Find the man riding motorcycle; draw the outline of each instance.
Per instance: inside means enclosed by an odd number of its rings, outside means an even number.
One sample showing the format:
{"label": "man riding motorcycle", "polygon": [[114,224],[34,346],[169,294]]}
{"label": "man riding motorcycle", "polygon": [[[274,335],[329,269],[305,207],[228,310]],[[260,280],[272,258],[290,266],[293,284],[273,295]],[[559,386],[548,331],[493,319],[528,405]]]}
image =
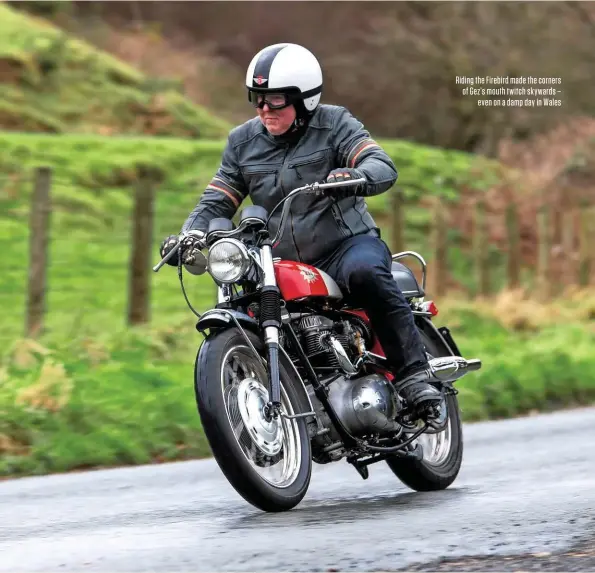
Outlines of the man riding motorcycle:
{"label": "man riding motorcycle", "polygon": [[[210,220],[217,217],[232,218],[243,200],[249,195],[253,203],[270,211],[292,189],[311,182],[366,178],[366,184],[328,190],[320,196],[306,195],[296,196],[291,209],[289,225],[273,250],[273,256],[310,264],[328,273],[346,294],[366,310],[395,375],[396,388],[419,417],[426,419],[437,416],[436,408],[442,400],[442,394],[428,382],[430,371],[423,345],[414,324],[412,312],[391,273],[391,254],[367,208],[365,197],[384,193],[396,182],[398,175],[393,162],[360,122],[343,107],[320,103],[323,80],[321,66],[310,50],[296,44],[284,43],[266,47],[255,55],[248,67],[245,81],[249,100],[257,110],[256,117],[230,131],[219,168],[198,203],[185,222],[181,231],[198,230],[206,232]],[[177,235],[170,235],[161,243],[160,253],[163,258],[176,243]],[[274,234],[280,221],[279,211],[270,221]],[[178,266],[179,253],[167,262]]]}

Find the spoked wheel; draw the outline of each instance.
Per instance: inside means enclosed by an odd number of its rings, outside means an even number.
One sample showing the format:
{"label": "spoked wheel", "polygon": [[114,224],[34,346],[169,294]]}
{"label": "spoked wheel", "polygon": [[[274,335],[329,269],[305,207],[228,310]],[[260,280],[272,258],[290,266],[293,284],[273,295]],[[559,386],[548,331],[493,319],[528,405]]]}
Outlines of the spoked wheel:
{"label": "spoked wheel", "polygon": [[[311,474],[311,448],[305,419],[270,418],[265,415],[265,407],[269,399],[267,368],[253,353],[240,332],[230,329],[207,338],[198,355],[195,376],[196,399],[203,426],[214,456],[224,474],[235,489],[248,502],[265,511],[283,511],[295,507],[307,492]],[[297,384],[301,384],[292,372],[281,364],[281,411],[290,416],[309,409],[299,392]],[[263,352],[263,346],[258,337],[248,332],[252,343],[258,351]]]}
{"label": "spoked wheel", "polygon": [[[447,418],[440,426],[441,431],[430,433],[426,432],[414,441],[412,445],[420,445],[422,449],[422,459],[391,457],[386,462],[393,472],[405,485],[417,491],[428,491],[446,489],[454,482],[461,468],[463,451],[463,435],[458,402],[456,395],[447,394],[445,400],[446,409],[442,410]],[[434,343],[424,332],[419,331],[430,358],[449,355],[440,351]]]}
{"label": "spoked wheel", "polygon": [[[221,377],[221,385],[228,417],[235,437],[244,455],[257,473],[266,481],[275,487],[285,487],[294,482],[298,474],[301,451],[297,421],[283,418],[269,419],[265,416],[265,408],[269,398],[269,392],[265,386],[267,374],[263,366],[247,346],[235,346],[229,350],[223,359]],[[290,415],[295,413],[283,387],[281,393],[282,411]]]}

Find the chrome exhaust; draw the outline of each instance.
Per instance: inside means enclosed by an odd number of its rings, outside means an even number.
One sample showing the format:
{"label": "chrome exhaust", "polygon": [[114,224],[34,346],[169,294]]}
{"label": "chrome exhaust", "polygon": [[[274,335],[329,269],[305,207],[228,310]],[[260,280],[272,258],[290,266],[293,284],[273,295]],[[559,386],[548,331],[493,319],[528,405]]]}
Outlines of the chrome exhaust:
{"label": "chrome exhaust", "polygon": [[332,350],[337,360],[339,365],[344,372],[349,375],[357,373],[358,369],[352,363],[340,342],[335,337],[330,334],[324,334],[321,338],[321,343],[325,344],[330,350]]}
{"label": "chrome exhaust", "polygon": [[460,378],[470,372],[481,369],[482,364],[480,359],[467,359],[457,356],[447,356],[434,358],[429,360],[430,372],[432,376],[438,380],[451,382]]}

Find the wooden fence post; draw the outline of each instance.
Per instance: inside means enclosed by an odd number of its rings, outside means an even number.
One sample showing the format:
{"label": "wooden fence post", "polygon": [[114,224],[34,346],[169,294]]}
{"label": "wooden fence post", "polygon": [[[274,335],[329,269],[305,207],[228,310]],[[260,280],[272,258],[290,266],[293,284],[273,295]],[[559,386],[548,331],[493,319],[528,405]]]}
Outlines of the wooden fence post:
{"label": "wooden fence post", "polygon": [[592,248],[592,218],[595,213],[595,209],[589,207],[587,203],[583,202],[580,210],[579,223],[579,273],[578,282],[581,287],[586,287],[589,285],[592,268],[593,257],[591,252]]}
{"label": "wooden fence post", "polygon": [[552,291],[550,277],[550,257],[551,245],[550,210],[548,205],[545,202],[539,209],[537,214],[538,240],[537,288],[538,295],[544,300],[550,297]]}
{"label": "wooden fence post", "polygon": [[576,285],[576,267],[575,263],[576,259],[575,248],[575,210],[570,206],[562,215],[562,228],[561,232],[562,250],[564,258],[564,278],[563,283],[565,287]]}
{"label": "wooden fence post", "polygon": [[508,244],[507,275],[509,289],[517,289],[520,285],[521,256],[520,247],[520,233],[518,213],[516,204],[511,202],[507,207],[506,214],[506,221]]}
{"label": "wooden fence post", "polygon": [[395,187],[390,194],[390,201],[391,225],[392,231],[391,235],[392,241],[392,251],[394,255],[405,250],[404,245],[404,227],[405,223],[404,208],[404,196],[402,191]]}
{"label": "wooden fence post", "polygon": [[30,234],[29,241],[29,261],[28,296],[25,331],[25,336],[33,338],[40,335],[43,330],[46,307],[46,289],[49,239],[49,229],[51,206],[50,192],[51,186],[51,167],[40,167],[34,170],[35,175],[33,192],[31,197],[29,230]]}
{"label": "wooden fence post", "polygon": [[484,199],[480,198],[476,204],[474,234],[474,249],[475,271],[477,284],[476,291],[479,296],[488,296],[490,292],[489,259],[489,254],[486,227],[486,208]]}
{"label": "wooden fence post", "polygon": [[430,233],[430,252],[432,255],[432,261],[428,269],[427,289],[430,296],[435,297],[443,296],[447,289],[446,281],[447,277],[445,272],[447,255],[446,240],[446,220],[445,207],[444,203],[440,197],[436,196],[433,202],[433,218]]}
{"label": "wooden fence post", "polygon": [[154,182],[145,176],[140,176],[135,186],[135,198],[132,222],[132,243],[129,268],[128,325],[135,325],[149,322],[150,318],[151,278],[151,262],[154,204]]}

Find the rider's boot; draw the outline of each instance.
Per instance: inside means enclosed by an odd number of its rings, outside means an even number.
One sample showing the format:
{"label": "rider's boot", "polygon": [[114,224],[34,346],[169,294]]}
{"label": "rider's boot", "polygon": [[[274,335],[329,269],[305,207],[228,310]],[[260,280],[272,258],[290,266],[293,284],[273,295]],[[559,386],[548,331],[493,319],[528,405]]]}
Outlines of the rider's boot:
{"label": "rider's boot", "polygon": [[434,386],[429,383],[431,377],[430,366],[426,363],[425,365],[415,367],[406,372],[404,376],[398,378],[395,382],[395,388],[400,395],[404,398],[410,408],[416,416],[426,421],[438,418],[440,414],[439,408],[443,400],[442,393]]}

